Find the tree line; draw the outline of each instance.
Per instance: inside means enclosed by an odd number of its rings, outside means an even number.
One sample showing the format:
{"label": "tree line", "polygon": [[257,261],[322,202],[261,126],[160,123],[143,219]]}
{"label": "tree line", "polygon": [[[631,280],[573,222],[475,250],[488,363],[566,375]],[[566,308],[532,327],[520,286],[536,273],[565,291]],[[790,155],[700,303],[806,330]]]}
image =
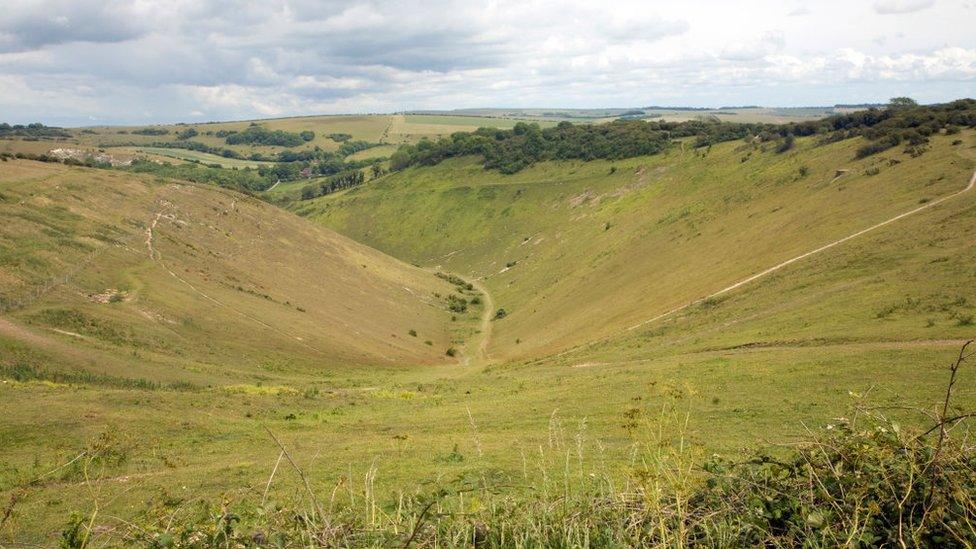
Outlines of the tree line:
{"label": "tree line", "polygon": [[296,147],[314,139],[314,132],[308,131],[297,133],[280,130],[271,130],[253,123],[242,131],[227,131],[224,137],[225,141],[228,145],[251,144],[270,146]]}
{"label": "tree line", "polygon": [[574,124],[564,121],[553,127],[544,129],[533,123],[518,122],[511,130],[481,128],[471,133],[459,132],[435,141],[423,140],[413,145],[403,145],[391,156],[391,169],[398,170],[417,165],[434,165],[448,158],[469,155],[481,155],[484,167],[511,174],[543,160],[593,159],[617,159],[657,154],[671,146],[676,139],[693,138],[693,147],[703,147],[722,142],[743,139],[779,142],[775,150],[782,153],[792,148],[796,137],[821,135],[821,144],[860,136],[869,141],[856,152],[858,159],[905,143],[910,154],[922,154],[929,136],[941,131],[952,133],[963,127],[976,127],[976,99],[963,99],[944,104],[920,105],[907,98],[895,98],[883,109],[873,108],[811,121],[785,124],[770,124],[725,122],[708,119],[674,122],[623,119],[603,124]]}
{"label": "tree line", "polygon": [[56,127],[46,126],[40,123],[33,123],[24,125],[4,123],[0,123],[0,138],[13,137],[42,138],[40,137],[71,137],[73,136],[62,128]]}

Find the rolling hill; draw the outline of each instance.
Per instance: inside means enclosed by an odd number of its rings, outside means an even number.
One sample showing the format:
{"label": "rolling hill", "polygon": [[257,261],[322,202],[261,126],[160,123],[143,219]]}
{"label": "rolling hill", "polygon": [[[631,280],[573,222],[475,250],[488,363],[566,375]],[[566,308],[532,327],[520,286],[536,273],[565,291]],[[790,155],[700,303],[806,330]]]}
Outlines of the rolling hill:
{"label": "rolling hill", "polygon": [[[158,380],[227,383],[258,371],[262,364],[285,363],[309,375],[333,365],[443,362],[443,350],[450,345],[445,323],[447,312],[432,295],[450,286],[429,274],[308,223],[256,199],[218,188],[167,181],[144,176],[21,161],[5,163],[0,182],[4,226],[0,229],[2,293],[5,335],[21,342],[46,342],[38,346],[81,368],[102,358],[121,365],[98,373]],[[141,355],[138,361],[110,358],[131,351]],[[436,345],[405,335],[412,328]]]}
{"label": "rolling hill", "polygon": [[[403,542],[431,500],[465,520],[498,509],[525,509],[542,494],[561,503],[617,497],[654,483],[674,452],[696,464],[709,455],[783,454],[782,443],[839,420],[868,395],[904,427],[920,424],[911,406],[927,407],[944,396],[946,364],[974,331],[976,242],[976,133],[934,134],[922,154],[899,147],[857,159],[862,137],[831,140],[803,136],[781,153],[774,142],[741,139],[695,148],[687,138],[659,155],[612,160],[543,160],[511,175],[485,169],[477,156],[463,156],[383,175],[360,186],[313,199],[284,202],[291,212],[239,192],[137,173],[16,160],[0,163],[0,473],[0,501],[8,501],[9,519],[0,520],[0,543],[49,545],[62,536],[73,511],[92,523],[97,543],[157,541],[176,524],[215,530],[230,513],[247,525],[278,516],[291,528],[315,494],[370,540]],[[972,370],[962,370],[954,402],[963,409],[976,402]]]}

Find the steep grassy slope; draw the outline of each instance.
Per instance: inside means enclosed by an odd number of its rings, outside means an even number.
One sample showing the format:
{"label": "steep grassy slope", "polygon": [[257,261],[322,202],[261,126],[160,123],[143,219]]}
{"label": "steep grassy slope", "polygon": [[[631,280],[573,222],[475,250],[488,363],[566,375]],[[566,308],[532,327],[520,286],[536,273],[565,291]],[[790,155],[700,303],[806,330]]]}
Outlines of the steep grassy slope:
{"label": "steep grassy slope", "polygon": [[482,279],[507,316],[494,322],[491,354],[497,357],[542,356],[615,334],[656,315],[698,299],[767,268],[923,204],[964,189],[974,168],[971,133],[962,145],[953,145],[954,137],[935,137],[930,151],[917,158],[897,151],[853,161],[859,140],[851,139],[819,147],[808,138],[783,155],[740,142],[723,143],[707,150],[677,149],[663,155],[618,161],[544,163],[510,176],[483,171],[475,160],[452,160],[431,168],[412,168],[361,187],[298,205],[297,212],[395,256],[424,265],[438,265]]}
{"label": "steep grassy slope", "polygon": [[[104,171],[18,161],[5,163],[0,180],[2,226],[0,230],[0,301],[4,309],[2,335],[28,344],[99,373],[171,381],[177,380],[225,383],[264,370],[293,367],[310,374],[333,365],[439,363],[449,343],[447,311],[433,293],[449,291],[448,283],[247,196],[212,188]],[[422,337],[408,337],[411,328]]]}

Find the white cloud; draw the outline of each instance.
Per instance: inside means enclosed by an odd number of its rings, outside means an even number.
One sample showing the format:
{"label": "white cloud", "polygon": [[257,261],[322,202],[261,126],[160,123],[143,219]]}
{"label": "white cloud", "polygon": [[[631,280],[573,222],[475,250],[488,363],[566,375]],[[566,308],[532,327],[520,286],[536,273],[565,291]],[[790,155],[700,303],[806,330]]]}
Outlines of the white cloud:
{"label": "white cloud", "polygon": [[935,0],[879,0],[875,2],[874,7],[876,12],[882,15],[911,13],[932,7],[935,3]]}
{"label": "white cloud", "polygon": [[[907,87],[923,101],[952,99],[976,87],[976,33],[971,33],[972,2],[878,1],[822,0],[813,11],[800,1],[787,8],[774,0],[754,0],[748,5],[710,0],[648,3],[638,0],[613,0],[600,4],[579,0],[409,1],[281,0],[8,0],[0,27],[0,120],[66,122],[97,119],[134,122],[224,118],[486,106],[635,106],[650,104],[811,104],[884,99]],[[920,9],[909,18],[876,15]]]}

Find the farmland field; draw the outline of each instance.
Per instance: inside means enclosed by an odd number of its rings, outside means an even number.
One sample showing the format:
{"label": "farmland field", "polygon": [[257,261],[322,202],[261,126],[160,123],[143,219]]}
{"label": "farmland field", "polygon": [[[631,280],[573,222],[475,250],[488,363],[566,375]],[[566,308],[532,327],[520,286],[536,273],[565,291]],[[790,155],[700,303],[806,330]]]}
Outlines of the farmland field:
{"label": "farmland field", "polygon": [[[154,156],[158,156],[180,160],[200,162],[206,164],[218,164],[227,168],[257,168],[258,166],[271,164],[269,162],[265,162],[228,158],[207,153],[182,149],[155,147],[136,147],[133,152],[140,153],[146,153]],[[127,150],[123,148],[122,151]]]}

